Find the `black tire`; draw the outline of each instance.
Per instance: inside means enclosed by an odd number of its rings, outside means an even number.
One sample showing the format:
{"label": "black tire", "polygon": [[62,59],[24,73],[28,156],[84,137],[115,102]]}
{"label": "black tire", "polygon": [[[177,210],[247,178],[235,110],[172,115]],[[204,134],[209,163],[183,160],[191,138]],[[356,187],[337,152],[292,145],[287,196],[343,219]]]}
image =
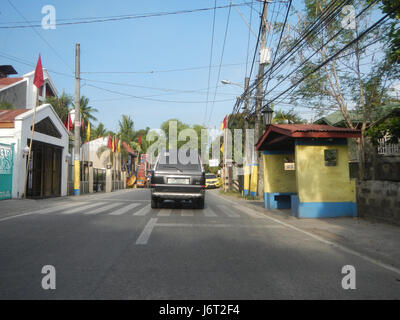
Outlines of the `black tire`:
{"label": "black tire", "polygon": [[204,202],[205,204],[204,198],[200,198],[202,199],[198,199],[196,202],[197,208],[200,209],[204,209]]}
{"label": "black tire", "polygon": [[157,199],[153,198],[151,198],[151,208],[154,209],[158,208],[158,203]]}

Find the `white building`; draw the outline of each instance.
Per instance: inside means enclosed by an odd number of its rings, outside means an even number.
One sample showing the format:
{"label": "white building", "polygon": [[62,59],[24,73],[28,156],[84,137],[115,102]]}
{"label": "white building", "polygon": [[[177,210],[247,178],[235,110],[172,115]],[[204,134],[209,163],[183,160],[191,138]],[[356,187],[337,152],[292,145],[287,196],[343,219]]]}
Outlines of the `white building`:
{"label": "white building", "polygon": [[[70,156],[68,152],[69,134],[64,125],[50,104],[45,104],[37,107],[32,147],[31,160],[28,177],[27,190],[27,196],[33,198],[38,198],[67,195],[67,186],[68,160]],[[3,158],[0,157],[0,178],[4,183],[8,177],[12,183],[11,190],[12,198],[22,198],[24,194],[27,157],[31,135],[31,131],[33,116],[33,110],[25,109],[17,109],[15,110],[0,110],[0,152]],[[7,157],[7,151],[13,149],[13,157]],[[6,195],[8,190],[0,190],[0,200],[1,194]],[[7,173],[6,166],[7,162],[9,169],[11,163],[12,170]],[[8,188],[6,183],[0,184],[2,188]]]}

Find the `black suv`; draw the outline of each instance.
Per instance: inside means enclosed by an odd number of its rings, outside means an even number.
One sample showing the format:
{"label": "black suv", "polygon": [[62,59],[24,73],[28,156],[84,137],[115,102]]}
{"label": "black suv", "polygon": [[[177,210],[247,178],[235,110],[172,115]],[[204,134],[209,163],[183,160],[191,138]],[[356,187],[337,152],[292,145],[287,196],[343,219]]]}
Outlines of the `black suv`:
{"label": "black suv", "polygon": [[190,200],[195,204],[197,208],[204,209],[205,191],[205,172],[199,157],[198,156],[198,161],[192,161],[198,163],[190,163],[186,164],[180,163],[179,159],[171,160],[167,152],[166,155],[157,159],[152,174],[150,188],[151,186],[151,208],[158,208],[163,200],[176,200],[174,201]]}

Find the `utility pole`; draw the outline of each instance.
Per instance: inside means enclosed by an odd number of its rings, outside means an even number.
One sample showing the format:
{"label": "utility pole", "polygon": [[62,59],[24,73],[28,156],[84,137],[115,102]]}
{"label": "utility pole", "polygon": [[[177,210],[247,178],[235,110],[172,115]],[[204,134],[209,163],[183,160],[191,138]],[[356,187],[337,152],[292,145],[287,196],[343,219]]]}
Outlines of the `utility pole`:
{"label": "utility pole", "polygon": [[75,120],[74,129],[74,191],[73,189],[74,195],[80,195],[80,132],[81,128],[80,115],[80,45],[78,42],[76,45],[75,68],[75,117],[74,122]]}
{"label": "utility pole", "polygon": [[[271,0],[263,0],[263,13],[261,19],[261,27],[260,44],[259,49],[260,59],[257,79],[256,108],[255,131],[255,142],[257,142],[261,135],[262,121],[261,109],[263,101],[263,95],[264,91],[263,89],[264,83],[263,79],[264,71],[264,67],[267,62],[268,64],[269,54],[268,48],[266,48],[266,31],[267,27],[268,5]],[[264,178],[263,175],[263,162],[262,156],[258,155],[254,149],[254,162],[258,164],[257,172],[258,178],[257,194],[261,197],[263,197],[264,188],[263,183]]]}

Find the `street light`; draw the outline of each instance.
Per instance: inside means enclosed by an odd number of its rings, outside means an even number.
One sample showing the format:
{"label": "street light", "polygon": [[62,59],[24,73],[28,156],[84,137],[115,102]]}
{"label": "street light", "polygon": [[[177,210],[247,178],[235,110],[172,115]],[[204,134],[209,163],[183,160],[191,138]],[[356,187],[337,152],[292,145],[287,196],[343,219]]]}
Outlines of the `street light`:
{"label": "street light", "polygon": [[273,113],[273,109],[267,106],[262,112],[265,125],[267,126],[271,124],[272,120]]}
{"label": "street light", "polygon": [[229,81],[230,80],[221,80],[221,83],[225,85],[234,85],[238,86],[242,88],[244,88],[243,85]]}

